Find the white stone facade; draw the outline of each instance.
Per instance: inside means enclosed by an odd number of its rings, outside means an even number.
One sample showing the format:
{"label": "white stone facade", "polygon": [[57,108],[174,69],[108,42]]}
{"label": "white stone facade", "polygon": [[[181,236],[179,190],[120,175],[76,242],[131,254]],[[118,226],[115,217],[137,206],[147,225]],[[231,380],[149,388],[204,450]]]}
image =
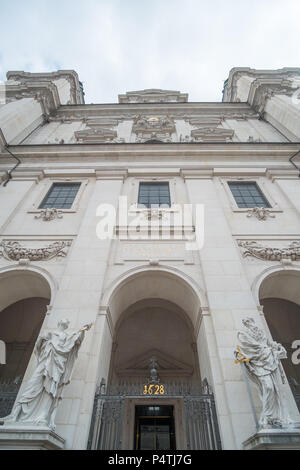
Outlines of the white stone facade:
{"label": "white stone facade", "polygon": [[[93,323],[81,347],[70,384],[66,388],[56,418],[56,434],[64,440],[66,449],[87,449],[96,389],[104,378],[107,385],[148,375],[147,362],[152,353],[158,357],[162,377],[201,379],[206,378],[214,393],[222,449],[240,449],[255,431],[255,424],[241,367],[233,361],[238,332],[244,317],[251,316],[271,335],[262,307],[262,299],[280,298],[300,306],[300,185],[297,158],[290,160],[300,149],[300,109],[296,94],[300,78],[300,68],[266,71],[238,68],[232,70],[225,85],[223,103],[189,103],[187,94],[168,90],[146,90],[119,95],[119,104],[85,104],[77,73],[63,70],[52,74],[7,73],[6,103],[0,107],[1,150],[0,171],[0,312],[23,299],[42,298],[48,301],[47,311],[37,335],[54,330],[59,319],[68,318],[74,331],[86,324]],[[163,231],[156,230],[157,239],[126,240],[127,226],[116,221],[114,239],[98,239],[97,229],[100,219],[97,209],[100,204],[111,204],[118,212],[120,195],[128,197],[129,221],[140,212],[137,206],[140,182],[169,182],[172,215],[185,204],[204,206],[204,246],[199,250],[186,250],[186,233],[182,238],[182,223],[171,223],[171,235],[163,237]],[[72,207],[45,215],[39,207],[53,183],[81,183]],[[238,206],[229,188],[228,182],[256,182],[269,204],[268,210],[257,212]],[[142,396],[128,400],[124,417],[122,447],[132,450],[134,435],[134,406],[149,400]],[[186,448],[183,405],[179,398],[163,397],[152,402],[174,405],[177,449]],[[282,387],[290,417],[295,423],[300,421],[299,412],[290,386],[287,381]],[[19,392],[36,367],[35,357],[32,353]],[[19,326],[11,324],[8,335],[16,342],[14,331]],[[252,389],[256,409],[260,406],[257,391]],[[17,250],[8,250],[15,241]],[[193,234],[194,218],[188,234]],[[16,428],[9,444],[16,439]],[[0,365],[0,375],[5,369],[6,365]],[[163,209],[158,219],[169,210]]]}

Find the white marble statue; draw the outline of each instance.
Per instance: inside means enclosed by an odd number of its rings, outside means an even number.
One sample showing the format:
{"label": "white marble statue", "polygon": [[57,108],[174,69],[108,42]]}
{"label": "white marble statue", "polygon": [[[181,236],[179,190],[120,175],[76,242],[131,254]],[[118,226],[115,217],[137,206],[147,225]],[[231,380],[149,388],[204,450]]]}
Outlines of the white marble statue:
{"label": "white marble statue", "polygon": [[15,423],[17,424],[47,426],[55,430],[54,421],[58,405],[61,399],[63,389],[70,381],[71,375],[79,349],[84,338],[85,332],[91,328],[92,324],[86,325],[77,332],[73,333],[66,332],[69,325],[70,321],[65,319],[58,322],[58,330],[39,337],[34,350],[38,363],[37,367],[29,381],[26,384],[22,393],[15,404],[11,414],[5,420],[5,424],[10,424]]}
{"label": "white marble statue", "polygon": [[259,390],[262,404],[262,409],[259,421],[260,428],[264,428],[272,426],[281,426],[288,423],[288,418],[284,415],[285,413],[280,390],[280,383],[284,383],[284,375],[280,360],[288,357],[285,349],[282,345],[267,338],[263,330],[256,326],[253,318],[245,318],[242,322],[246,329],[237,333],[239,343],[237,351],[235,353],[236,358],[244,363],[249,376],[257,386]]}

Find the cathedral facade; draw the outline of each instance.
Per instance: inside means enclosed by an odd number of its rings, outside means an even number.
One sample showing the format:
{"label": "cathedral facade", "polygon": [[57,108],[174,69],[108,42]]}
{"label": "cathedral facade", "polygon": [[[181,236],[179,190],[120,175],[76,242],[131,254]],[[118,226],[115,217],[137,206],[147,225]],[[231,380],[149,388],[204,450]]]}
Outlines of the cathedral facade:
{"label": "cathedral facade", "polygon": [[[300,69],[261,70],[234,68],[224,84],[223,102],[189,102],[187,93],[172,90],[150,89],[120,94],[116,104],[85,104],[82,84],[73,70],[48,73],[9,72],[0,94],[0,313],[0,448],[181,450],[275,448],[300,448],[299,416],[300,402],[300,242]],[[5,423],[37,368],[42,336],[45,342],[67,318],[71,335],[88,325],[72,358],[65,356],[73,371],[65,380],[55,415],[55,428],[17,422],[9,425]],[[233,354],[238,345],[237,334],[246,318],[251,318],[269,340],[282,344],[287,356],[281,361],[279,390],[287,418],[286,425],[261,428],[258,422],[262,405],[259,390],[248,378],[243,360]],[[57,362],[53,354],[52,380]]]}

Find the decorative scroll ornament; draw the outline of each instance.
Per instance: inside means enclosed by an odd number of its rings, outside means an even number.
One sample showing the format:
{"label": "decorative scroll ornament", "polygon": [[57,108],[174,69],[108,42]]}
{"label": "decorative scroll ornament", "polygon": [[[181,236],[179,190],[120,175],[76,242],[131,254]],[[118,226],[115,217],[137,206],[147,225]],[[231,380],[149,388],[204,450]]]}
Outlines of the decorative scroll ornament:
{"label": "decorative scroll ornament", "polygon": [[63,218],[62,211],[55,208],[48,208],[40,211],[39,215],[36,215],[35,218],[37,219],[41,219],[45,221],[50,221],[56,218]]}
{"label": "decorative scroll ornament", "polygon": [[13,241],[2,241],[0,244],[0,257],[2,256],[6,259],[13,261],[18,261],[22,259],[28,259],[31,261],[44,261],[49,260],[56,257],[65,257],[67,253],[65,249],[71,245],[71,241],[58,241],[45,247],[41,248],[29,248],[22,246],[19,242]]}
{"label": "decorative scroll ornament", "polygon": [[270,209],[263,207],[255,207],[248,210],[248,212],[247,217],[251,217],[254,216],[259,220],[265,220],[269,217],[271,218],[275,218],[275,215],[270,212]]}
{"label": "decorative scroll ornament", "polygon": [[263,330],[257,327],[253,318],[248,317],[242,320],[243,326],[246,328],[237,334],[239,345],[235,352],[236,362],[242,363],[246,369],[247,374],[257,387],[259,391],[262,405],[262,409],[259,421],[260,428],[275,427],[281,427],[285,424],[289,424],[289,419],[284,410],[282,395],[280,388],[280,383],[284,383],[284,375],[282,366],[280,360],[286,358],[287,354],[285,349],[282,345],[267,338]]}
{"label": "decorative scroll ornament", "polygon": [[279,261],[289,259],[292,261],[296,261],[300,260],[300,241],[294,241],[286,248],[266,247],[261,245],[254,241],[239,241],[238,244],[243,250],[243,257],[251,256],[262,260],[273,261]]}

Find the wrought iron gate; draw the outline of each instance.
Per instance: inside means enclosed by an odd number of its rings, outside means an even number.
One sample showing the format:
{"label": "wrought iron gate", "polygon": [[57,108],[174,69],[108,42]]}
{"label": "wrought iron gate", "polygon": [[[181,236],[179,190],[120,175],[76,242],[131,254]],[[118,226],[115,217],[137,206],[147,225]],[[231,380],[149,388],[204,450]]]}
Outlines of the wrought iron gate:
{"label": "wrought iron gate", "polygon": [[9,415],[12,409],[19,390],[22,377],[18,377],[13,380],[8,380],[0,379],[0,418],[7,417],[5,416]]}
{"label": "wrought iron gate", "polygon": [[[213,394],[206,380],[201,385],[201,393],[195,395],[195,387],[179,384],[178,382],[167,388],[170,393],[166,394],[165,399],[176,398],[181,398],[184,402],[184,409],[186,424],[186,435],[187,449],[192,450],[217,450],[221,449],[221,443]],[[141,398],[141,395],[133,392],[137,392],[137,383],[126,387],[121,387],[117,389],[123,388],[123,394],[113,394],[117,390],[111,390],[112,393],[107,394],[103,393],[103,384],[99,389],[95,396],[94,406],[89,439],[88,445],[88,449],[95,450],[122,450],[122,438],[123,424],[125,416],[125,398]]]}

